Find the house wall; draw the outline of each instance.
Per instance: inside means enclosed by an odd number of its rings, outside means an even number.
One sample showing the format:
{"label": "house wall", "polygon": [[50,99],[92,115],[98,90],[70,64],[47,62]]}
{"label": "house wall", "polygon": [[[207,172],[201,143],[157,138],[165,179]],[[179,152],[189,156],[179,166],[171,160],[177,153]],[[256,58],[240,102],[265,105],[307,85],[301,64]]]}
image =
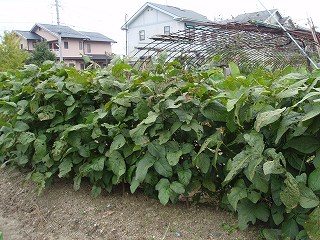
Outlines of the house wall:
{"label": "house wall", "polygon": [[[170,16],[150,7],[148,7],[131,23],[128,26],[127,36],[128,40],[128,55],[133,56],[137,50],[134,48],[144,46],[153,40],[148,39],[155,35],[160,35],[164,34],[164,26],[170,26],[170,32],[176,32],[180,30],[184,30],[185,26],[183,22],[176,21]],[[145,33],[145,40],[141,41],[139,39],[139,31],[144,29]]]}
{"label": "house wall", "polygon": [[38,27],[37,27],[35,31],[34,32],[40,36],[48,41],[48,42],[53,41],[57,41],[58,39],[58,38],[45,30]]}
{"label": "house wall", "polygon": [[[112,52],[112,48],[111,43],[103,42],[85,41],[84,48],[85,53],[88,54],[101,54],[110,53]],[[88,48],[88,44],[92,45],[91,46],[91,53],[89,53],[87,52]]]}

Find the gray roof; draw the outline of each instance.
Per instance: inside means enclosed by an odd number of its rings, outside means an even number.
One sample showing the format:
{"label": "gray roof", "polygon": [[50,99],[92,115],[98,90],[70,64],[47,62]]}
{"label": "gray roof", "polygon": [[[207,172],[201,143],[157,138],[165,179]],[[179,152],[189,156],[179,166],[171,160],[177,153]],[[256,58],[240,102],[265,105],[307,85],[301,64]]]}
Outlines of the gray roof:
{"label": "gray roof", "polygon": [[[251,21],[264,22],[270,17],[270,13],[266,10],[264,11],[260,11],[256,12],[248,13],[241,14],[230,20],[227,21],[232,22],[245,23]],[[273,13],[278,10],[274,9],[271,9],[273,10],[268,10],[272,13]]]}
{"label": "gray roof", "polygon": [[101,42],[99,41],[106,42],[111,42],[116,43],[116,41],[107,37],[100,33],[94,32],[90,32],[80,31],[81,35],[82,34],[91,41],[96,41]]}
{"label": "gray roof", "polygon": [[13,31],[22,37],[27,40],[41,40],[41,37],[38,35],[32,32],[28,31],[15,30]]}
{"label": "gray roof", "polygon": [[177,7],[165,5],[150,2],[148,3],[159,8],[165,11],[185,20],[204,22],[209,22],[208,18],[205,16],[191,10],[183,9],[181,9]]}
{"label": "gray roof", "polygon": [[[99,33],[95,32],[87,32],[77,31],[68,26],[60,25],[60,30],[62,39],[63,38],[72,38],[89,40],[93,41],[110,42],[114,42],[115,44],[115,41]],[[31,30],[30,32],[34,34],[33,31],[37,28],[35,27],[40,27],[50,32],[56,36],[57,38],[58,36],[58,31],[59,33],[58,25],[46,24],[41,24],[37,23]]]}
{"label": "gray roof", "polygon": [[[62,39],[63,38],[74,38],[85,39],[86,37],[84,35],[77,31],[67,26],[60,25],[60,30]],[[58,25],[45,24],[41,24],[37,23],[32,29],[31,31],[33,31],[36,26],[37,28],[37,26],[47,30],[48,31],[58,36],[58,31],[59,33],[58,26]]]}

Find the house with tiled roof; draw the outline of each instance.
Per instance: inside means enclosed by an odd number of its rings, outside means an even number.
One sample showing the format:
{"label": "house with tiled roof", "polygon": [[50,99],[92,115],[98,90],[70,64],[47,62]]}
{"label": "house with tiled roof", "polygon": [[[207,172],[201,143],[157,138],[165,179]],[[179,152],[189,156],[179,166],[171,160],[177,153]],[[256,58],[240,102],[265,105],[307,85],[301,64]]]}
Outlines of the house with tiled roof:
{"label": "house with tiled roof", "polygon": [[270,10],[260,11],[248,13],[241,14],[231,19],[225,20],[221,22],[226,23],[255,23],[259,24],[260,23],[278,26],[278,22],[282,24],[285,27],[290,29],[295,28],[295,26],[291,18],[292,17],[283,17],[277,9],[272,9]]}
{"label": "house with tiled roof", "polygon": [[[82,54],[88,55],[92,60],[101,66],[106,66],[110,62],[112,54],[112,44],[116,42],[112,39],[103,35],[103,34],[95,32],[90,32],[78,31],[68,26],[60,26],[61,40],[61,47],[63,60],[67,65],[76,67],[78,69],[83,69],[85,65],[81,55]],[[58,60],[59,56],[59,46],[58,42],[59,36],[59,29],[57,25],[36,23],[30,31],[13,30],[20,37],[21,45],[20,43],[21,48],[30,51],[34,49],[35,43],[44,40],[48,41],[48,48],[55,53]]]}
{"label": "house with tiled roof", "polygon": [[177,32],[181,30],[185,30],[187,25],[194,25],[206,23],[211,22],[207,17],[191,10],[183,9],[177,7],[159,4],[148,2],[146,2],[133,16],[128,19],[121,29],[126,31],[126,43],[127,41],[126,51],[128,56],[133,56],[139,48],[146,46],[151,41],[150,38],[157,35],[169,34],[175,32]]}

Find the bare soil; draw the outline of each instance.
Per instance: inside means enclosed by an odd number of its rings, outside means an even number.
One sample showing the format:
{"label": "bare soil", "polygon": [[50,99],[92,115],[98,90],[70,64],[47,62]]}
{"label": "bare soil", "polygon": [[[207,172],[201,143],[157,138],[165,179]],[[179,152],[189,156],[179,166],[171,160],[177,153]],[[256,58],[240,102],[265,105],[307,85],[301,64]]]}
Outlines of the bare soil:
{"label": "bare soil", "polygon": [[11,172],[5,169],[0,171],[0,231],[4,236],[4,240],[46,240],[57,239],[62,240],[83,239],[87,240],[96,239],[120,239],[127,240],[131,239],[146,240],[150,239],[167,240],[180,240],[184,239],[191,240],[208,240],[212,239],[221,240],[234,240],[238,239],[245,240],[254,240],[261,239],[259,235],[259,229],[252,227],[245,231],[240,231],[234,228],[235,218],[227,212],[221,210],[214,206],[197,205],[187,208],[184,203],[162,205],[156,200],[147,197],[141,193],[130,194],[129,190],[124,196],[120,190],[116,190],[109,194],[105,193],[94,199],[90,196],[90,186],[82,183],[80,191],[74,191],[69,181],[60,180],[56,182],[39,196],[35,192],[35,184],[29,181],[25,181],[26,174],[15,170]]}

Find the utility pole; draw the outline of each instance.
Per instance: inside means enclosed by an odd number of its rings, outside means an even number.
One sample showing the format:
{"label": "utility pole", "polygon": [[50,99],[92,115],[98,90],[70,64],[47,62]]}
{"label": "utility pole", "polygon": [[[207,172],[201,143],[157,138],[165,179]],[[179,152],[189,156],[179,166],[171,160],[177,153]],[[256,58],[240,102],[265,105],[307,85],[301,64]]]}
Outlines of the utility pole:
{"label": "utility pole", "polygon": [[62,52],[62,48],[61,33],[60,22],[59,13],[59,9],[58,0],[55,0],[56,6],[57,21],[58,31],[58,37],[59,53],[59,61],[61,62],[63,61]]}
{"label": "utility pole", "polygon": [[126,58],[128,55],[128,32],[127,17],[129,15],[125,14],[125,28],[126,34],[125,39],[126,37],[126,44],[125,42],[126,46]]}

